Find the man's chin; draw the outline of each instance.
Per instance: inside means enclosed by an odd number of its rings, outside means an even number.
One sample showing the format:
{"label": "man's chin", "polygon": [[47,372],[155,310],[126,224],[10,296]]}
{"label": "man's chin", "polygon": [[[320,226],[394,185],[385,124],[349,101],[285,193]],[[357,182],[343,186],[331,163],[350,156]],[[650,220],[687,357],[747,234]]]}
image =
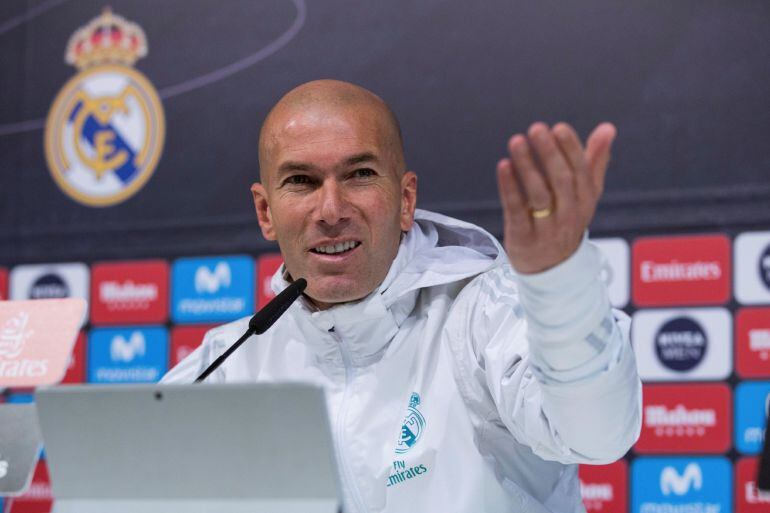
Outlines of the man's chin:
{"label": "man's chin", "polygon": [[349,280],[341,280],[337,279],[332,283],[318,283],[314,284],[310,283],[305,295],[317,306],[321,309],[327,309],[336,305],[361,300],[373,291],[362,290],[360,283],[355,283]]}

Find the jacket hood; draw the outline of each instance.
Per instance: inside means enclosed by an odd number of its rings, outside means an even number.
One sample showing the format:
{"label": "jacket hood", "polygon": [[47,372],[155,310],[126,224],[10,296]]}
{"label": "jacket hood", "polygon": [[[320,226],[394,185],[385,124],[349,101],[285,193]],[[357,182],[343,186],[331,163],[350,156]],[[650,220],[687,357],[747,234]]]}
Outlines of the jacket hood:
{"label": "jacket hood", "polygon": [[[337,343],[331,344],[321,334],[333,330],[338,337],[345,340],[354,365],[367,365],[380,358],[395,335],[414,309],[421,289],[452,283],[471,278],[495,267],[507,259],[499,243],[488,233],[479,227],[442,215],[417,209],[413,226],[402,238],[398,252],[384,280],[376,290],[361,300],[342,303],[321,311],[304,298],[292,304],[288,313],[305,333],[312,333],[314,327],[316,335],[306,337],[306,343],[324,358],[335,358],[338,353]],[[277,294],[288,285],[286,268],[282,266],[273,277],[271,285]]]}

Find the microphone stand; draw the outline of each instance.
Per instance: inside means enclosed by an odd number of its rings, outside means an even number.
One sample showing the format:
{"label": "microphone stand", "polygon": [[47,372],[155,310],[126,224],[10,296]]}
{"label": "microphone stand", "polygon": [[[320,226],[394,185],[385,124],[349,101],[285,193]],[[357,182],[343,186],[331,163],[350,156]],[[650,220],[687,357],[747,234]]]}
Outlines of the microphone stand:
{"label": "microphone stand", "polygon": [[203,381],[213,372],[236,350],[252,335],[256,334],[258,335],[263,333],[273,325],[277,320],[302,293],[308,284],[305,279],[299,278],[292,283],[272,300],[261,310],[252,317],[249,322],[249,327],[245,333],[196,378],[195,383],[199,383]]}

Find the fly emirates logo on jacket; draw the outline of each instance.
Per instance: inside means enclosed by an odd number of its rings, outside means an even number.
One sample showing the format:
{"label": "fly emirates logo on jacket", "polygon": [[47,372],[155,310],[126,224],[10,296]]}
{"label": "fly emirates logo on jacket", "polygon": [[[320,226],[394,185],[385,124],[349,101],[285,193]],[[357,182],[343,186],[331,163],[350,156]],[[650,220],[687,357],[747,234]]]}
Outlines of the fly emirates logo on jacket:
{"label": "fly emirates logo on jacket", "polygon": [[404,455],[408,453],[420,440],[423,436],[427,423],[419,407],[421,400],[420,395],[416,392],[411,395],[406,415],[403,422],[398,442],[395,451],[398,458],[393,461],[391,473],[388,478],[387,486],[390,487],[418,477],[428,472],[428,467],[424,464],[408,464]]}

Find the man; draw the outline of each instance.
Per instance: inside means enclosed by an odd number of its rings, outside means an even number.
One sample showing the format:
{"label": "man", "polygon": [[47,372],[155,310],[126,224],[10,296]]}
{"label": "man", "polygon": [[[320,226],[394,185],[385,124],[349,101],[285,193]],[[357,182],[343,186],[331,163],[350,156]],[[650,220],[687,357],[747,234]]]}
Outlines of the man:
{"label": "man", "polygon": [[[504,247],[479,227],[416,208],[417,177],[405,167],[399,126],[389,108],[373,93],[348,83],[325,80],[301,85],[282,98],[267,116],[259,137],[260,182],[251,187],[262,235],[278,242],[285,264],[272,279],[276,293],[297,277],[307,278],[307,291],[268,332],[240,348],[208,381],[308,381],[325,387],[347,512],[583,512],[575,463],[608,463],[621,457],[635,441],[640,428],[641,388],[628,339],[628,317],[611,310],[600,276],[599,252],[583,237],[599,199],[615,131],[611,124],[599,125],[584,147],[570,126],[534,124],[526,135],[513,135],[508,144],[509,156],[498,163],[497,175],[505,222]],[[190,381],[246,330],[248,318],[209,331],[201,347],[166,376],[166,381]]]}

